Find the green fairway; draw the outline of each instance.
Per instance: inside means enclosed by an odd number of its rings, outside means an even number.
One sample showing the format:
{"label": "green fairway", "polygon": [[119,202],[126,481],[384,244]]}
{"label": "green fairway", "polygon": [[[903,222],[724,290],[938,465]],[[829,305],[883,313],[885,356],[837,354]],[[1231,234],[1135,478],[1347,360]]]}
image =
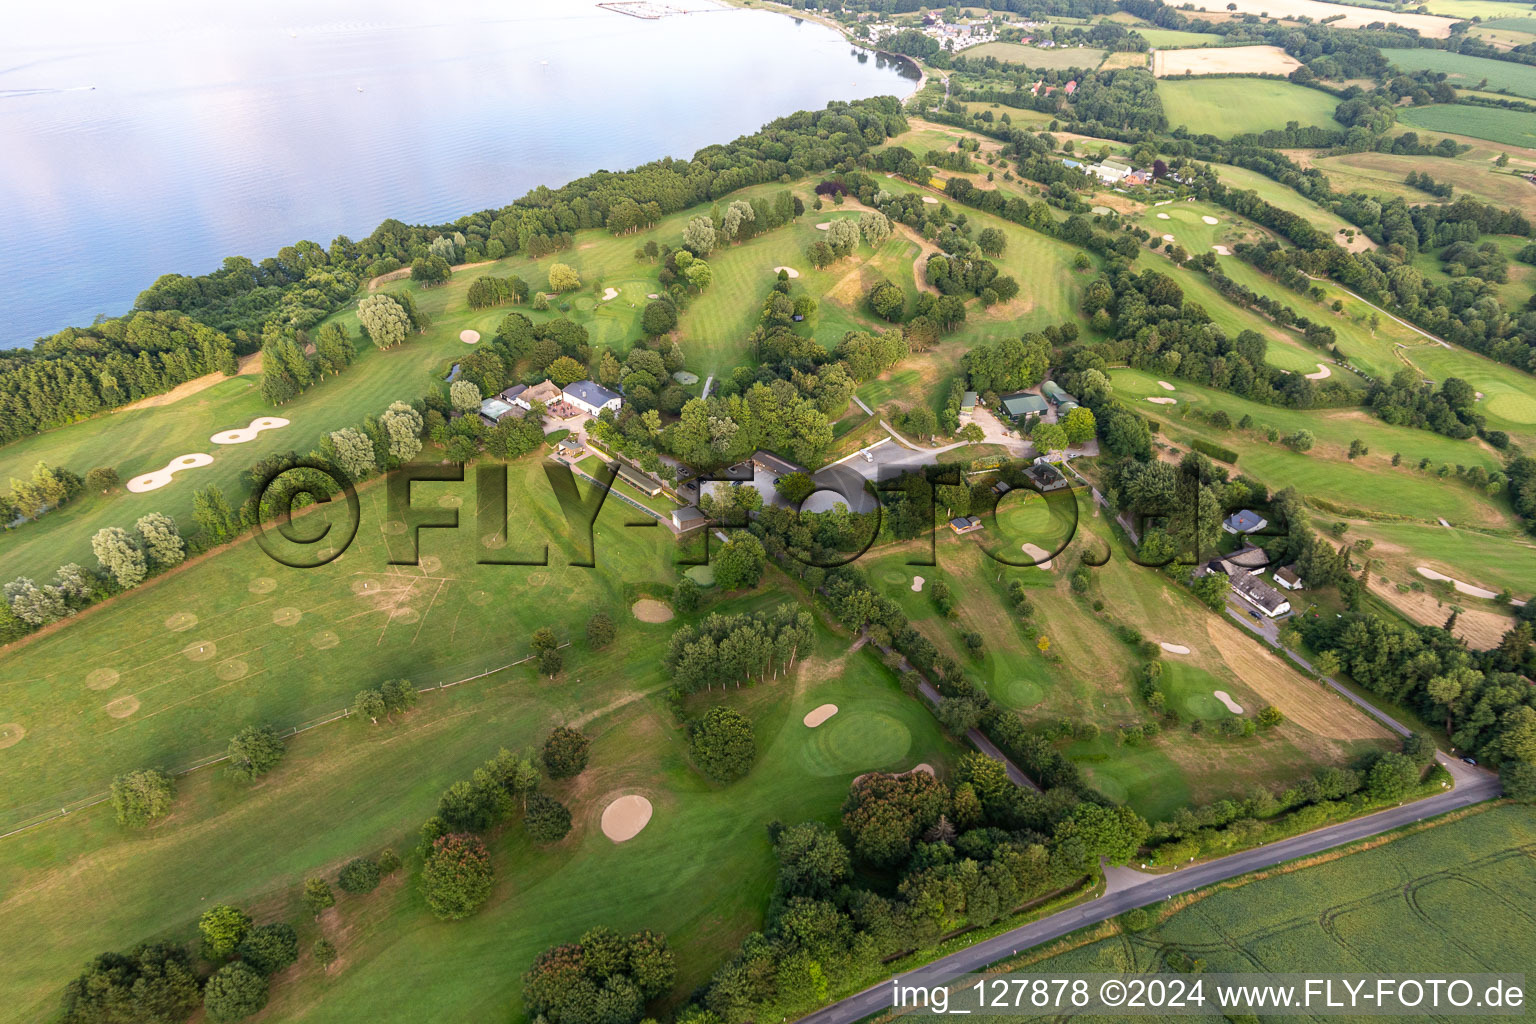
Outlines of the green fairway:
{"label": "green fairway", "polygon": [[1049,957],[1027,956],[1008,966],[1047,976],[1100,972],[1146,974],[1172,971],[1165,958],[1175,950],[1204,961],[1204,972],[1436,972],[1518,972],[1536,956],[1536,946],[1525,905],[1536,893],[1536,866],[1527,850],[1536,812],[1525,806],[1501,806],[1308,866],[1267,872],[1268,877],[1237,879],[1169,911],[1152,906],[1156,927],[1136,934],[1122,933],[1099,938],[1085,932],[1064,940],[1065,950]]}
{"label": "green fairway", "polygon": [[1158,80],[1157,89],[1171,127],[1183,126],[1197,134],[1210,134],[1223,137],[1284,128],[1288,122],[1295,121],[1303,125],[1329,126],[1335,124],[1332,119],[1339,100],[1328,94],[1289,82],[1252,78],[1227,78],[1199,79],[1166,78]]}
{"label": "green fairway", "polygon": [[1448,132],[1512,146],[1527,147],[1536,146],[1536,117],[1527,112],[1462,104],[1433,104],[1429,106],[1404,108],[1399,117],[1404,124],[1433,131]]}
{"label": "green fairway", "polygon": [[[1382,49],[1383,56],[1400,68],[1410,72],[1423,70],[1445,74],[1447,83],[1458,88],[1480,88],[1480,82],[1486,81],[1486,88],[1496,92],[1501,91],[1536,99],[1536,67],[1511,62],[1437,50],[1413,48],[1409,49]],[[1526,31],[1536,31],[1536,18],[1530,18]]]}

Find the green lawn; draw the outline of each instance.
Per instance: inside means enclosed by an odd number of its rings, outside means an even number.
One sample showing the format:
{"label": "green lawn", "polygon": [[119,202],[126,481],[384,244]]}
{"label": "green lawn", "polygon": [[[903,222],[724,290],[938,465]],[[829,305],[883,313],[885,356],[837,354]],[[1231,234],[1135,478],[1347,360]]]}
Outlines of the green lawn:
{"label": "green lawn", "polygon": [[1284,868],[1265,877],[1247,876],[1169,909],[1151,906],[1155,927],[1139,934],[1121,933],[1093,940],[1086,932],[1066,939],[1066,950],[1048,958],[1029,954],[1008,967],[1046,976],[1070,976],[1090,972],[1146,974],[1171,972],[1165,957],[1175,949],[1203,960],[1205,972],[1289,972],[1408,973],[1517,972],[1536,956],[1526,905],[1536,894],[1536,866],[1527,850],[1536,810],[1508,804],[1303,868]]}
{"label": "green lawn", "polygon": [[1289,82],[1252,78],[1230,78],[1194,79],[1167,78],[1158,80],[1157,87],[1170,127],[1184,126],[1193,132],[1223,137],[1283,128],[1292,120],[1304,125],[1330,126],[1336,123],[1331,119],[1339,100],[1328,94]]}
{"label": "green lawn", "polygon": [[1034,69],[1053,70],[1075,68],[1095,68],[1103,59],[1107,51],[1088,47],[1069,47],[1043,48],[1015,43],[992,42],[965,49],[960,53],[968,58],[980,59],[991,56],[1002,62],[1018,64]]}
{"label": "green lawn", "polygon": [[1453,133],[1512,146],[1527,147],[1536,146],[1536,117],[1526,112],[1461,104],[1433,104],[1428,106],[1403,108],[1398,119],[1408,126],[1436,131]]}
{"label": "green lawn", "polygon": [[[1447,83],[1458,88],[1478,88],[1480,82],[1487,80],[1487,89],[1497,92],[1501,91],[1536,99],[1536,67],[1505,61],[1439,50],[1412,48],[1408,49],[1383,49],[1381,54],[1398,67],[1409,72],[1425,70],[1445,74]],[[1526,31],[1536,31],[1536,18],[1532,18]]]}

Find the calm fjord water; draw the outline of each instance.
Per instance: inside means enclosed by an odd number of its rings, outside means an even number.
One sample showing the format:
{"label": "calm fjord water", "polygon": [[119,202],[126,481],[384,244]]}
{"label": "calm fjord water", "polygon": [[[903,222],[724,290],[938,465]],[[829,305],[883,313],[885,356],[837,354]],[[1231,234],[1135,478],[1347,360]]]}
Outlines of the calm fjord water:
{"label": "calm fjord water", "polygon": [[738,137],[779,115],[840,100],[911,91],[895,67],[856,54],[834,31],[764,11],[724,10],[643,20],[596,7],[595,0],[467,0],[439,6],[384,0],[363,4],[282,0],[256,5],[213,5],[181,0],[61,0],[13,10],[0,46],[0,311],[0,346],[24,344],[62,327],[122,312],[159,273],[207,273],[229,254],[261,259],[304,237],[326,245],[339,233],[362,238],[387,217],[430,224],[509,202],[539,184],[556,185],[600,168],[615,170]]}

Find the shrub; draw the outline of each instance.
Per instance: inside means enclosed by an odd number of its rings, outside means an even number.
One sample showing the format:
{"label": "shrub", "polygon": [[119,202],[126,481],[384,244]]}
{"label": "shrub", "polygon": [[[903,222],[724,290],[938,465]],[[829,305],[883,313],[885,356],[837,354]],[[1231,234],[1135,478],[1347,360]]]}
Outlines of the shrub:
{"label": "shrub", "polygon": [[422,884],[427,903],[437,917],[444,920],[462,919],[473,912],[488,899],[493,878],[493,872],[487,850],[478,838],[463,834],[448,834],[436,839],[423,867]]}
{"label": "shrub", "polygon": [[335,898],[330,886],[323,878],[308,878],[304,884],[303,897],[306,906],[316,918],[322,912],[335,904]]}
{"label": "shrub", "polygon": [[297,935],[291,925],[284,923],[272,923],[255,927],[236,949],[237,955],[259,973],[265,976],[269,976],[297,961],[299,952]]}
{"label": "shrub", "polygon": [[145,769],[118,776],[111,785],[111,799],[118,823],[131,828],[142,828],[169,812],[174,796],[172,777],[158,769]]}
{"label": "shrub", "polygon": [[200,917],[198,925],[210,960],[230,956],[251,929],[252,919],[238,908],[228,905],[216,905],[208,910]]}
{"label": "shrub", "polygon": [[586,635],[589,646],[595,649],[603,648],[613,641],[616,631],[616,627],[611,617],[604,613],[599,612],[590,618],[586,627]]}
{"label": "shrub", "polygon": [[1238,453],[1232,449],[1204,439],[1196,438],[1189,442],[1191,448],[1214,459],[1235,464],[1238,460]]}
{"label": "shrub", "polygon": [[377,859],[377,864],[382,875],[390,875],[401,866],[401,857],[391,848],[384,848]]}
{"label": "shrub", "polygon": [[344,891],[351,894],[365,894],[372,891],[379,883],[381,875],[379,867],[374,861],[364,858],[356,858],[342,868],[338,876],[338,885]]}
{"label": "shrub", "polygon": [[335,946],[329,939],[321,938],[315,942],[313,949],[313,955],[316,962],[326,967],[337,959],[338,954]]}
{"label": "shrub", "polygon": [[558,779],[572,777],[583,771],[587,764],[590,741],[578,731],[565,727],[559,727],[553,730],[543,746],[542,759],[549,777]]}
{"label": "shrub", "polygon": [[750,769],[756,754],[755,739],[750,721],[733,709],[721,706],[711,707],[690,729],[690,753],[695,763],[706,776],[718,782],[730,782],[744,777]]}
{"label": "shrub", "polygon": [[524,824],[530,838],[542,845],[557,842],[571,831],[571,815],[568,809],[556,799],[545,794],[536,792],[530,796],[524,819]]}
{"label": "shrub", "polygon": [[208,1019],[219,1024],[240,1020],[253,1014],[265,1007],[269,996],[267,979],[245,963],[236,962],[224,966],[209,979],[204,991],[204,1005]]}

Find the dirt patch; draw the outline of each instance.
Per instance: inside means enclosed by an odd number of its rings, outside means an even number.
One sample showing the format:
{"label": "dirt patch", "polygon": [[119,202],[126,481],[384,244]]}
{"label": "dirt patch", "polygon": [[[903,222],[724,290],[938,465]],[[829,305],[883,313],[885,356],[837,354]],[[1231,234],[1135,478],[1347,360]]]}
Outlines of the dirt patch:
{"label": "dirt patch", "polygon": [[616,844],[631,840],[645,828],[652,816],[652,805],[645,797],[633,794],[620,797],[609,803],[602,813],[601,826],[605,835]]}
{"label": "dirt patch", "polygon": [[[166,406],[204,390],[228,378],[223,373],[215,372],[189,380],[162,394],[146,397],[113,410],[119,412]],[[262,371],[262,351],[238,359],[236,376],[259,375]]]}
{"label": "dirt patch", "polygon": [[673,608],[657,599],[643,598],[633,604],[631,610],[634,617],[643,622],[652,623],[663,623],[671,620],[674,616]]}
{"label": "dirt patch", "polygon": [[131,716],[139,710],[141,705],[137,697],[130,695],[112,701],[103,708],[110,717],[121,719]]}
{"label": "dirt patch", "polygon": [[1264,700],[1277,706],[1289,721],[1318,736],[1345,740],[1378,739],[1390,735],[1384,727],[1323,685],[1305,678],[1282,662],[1279,656],[1262,648],[1259,643],[1238,634],[1237,628],[1212,615],[1207,622],[1207,632],[1220,657],[1238,678]]}
{"label": "dirt patch", "polygon": [[212,641],[201,641],[187,645],[181,652],[188,660],[199,662],[209,660],[215,657],[217,653],[217,645]]}
{"label": "dirt patch", "polygon": [[492,596],[489,592],[482,590],[478,590],[471,593],[468,597],[468,601],[473,605],[482,607],[487,605],[492,601]]}
{"label": "dirt patch", "polygon": [[[1369,589],[1417,624],[1443,627],[1451,613],[1451,607],[1429,591],[1398,591],[1394,585],[1381,583],[1378,577],[1372,576]],[[1494,612],[1477,608],[1463,608],[1451,630],[1454,635],[1463,640],[1473,649],[1486,650],[1496,647],[1511,625],[1511,619]]]}
{"label": "dirt patch", "polygon": [[324,650],[334,648],[340,644],[340,638],[334,631],[326,630],[317,633],[312,636],[310,640],[311,645],[317,649]]}
{"label": "dirt patch", "polygon": [[219,679],[226,681],[231,681],[239,679],[245,676],[249,669],[247,663],[238,659],[230,659],[217,665],[215,672]]}
{"label": "dirt patch", "polygon": [[8,748],[17,744],[24,738],[26,731],[19,723],[9,722],[0,725],[0,749]]}
{"label": "dirt patch", "polygon": [[1194,48],[1186,49],[1159,50],[1154,53],[1152,66],[1154,77],[1214,75],[1218,74],[1265,74],[1288,75],[1302,64],[1278,46],[1255,45],[1251,46]]}
{"label": "dirt patch", "polygon": [[120,674],[117,670],[109,668],[100,668],[94,670],[87,675],[85,682],[87,687],[92,690],[104,690],[116,685],[120,678]]}
{"label": "dirt patch", "polygon": [[819,706],[805,715],[802,723],[809,728],[815,728],[822,724],[838,712],[838,707],[834,704],[827,703]]}

